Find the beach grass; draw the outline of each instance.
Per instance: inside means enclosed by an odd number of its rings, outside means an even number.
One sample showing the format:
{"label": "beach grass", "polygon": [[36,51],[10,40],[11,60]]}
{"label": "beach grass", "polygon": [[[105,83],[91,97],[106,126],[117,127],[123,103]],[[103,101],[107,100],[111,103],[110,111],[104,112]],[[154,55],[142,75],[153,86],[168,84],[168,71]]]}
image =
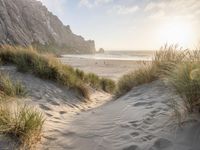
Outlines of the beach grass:
{"label": "beach grass", "polygon": [[117,96],[121,96],[130,91],[133,87],[147,83],[158,79],[165,81],[166,84],[174,89],[173,91],[180,96],[184,104],[184,106],[188,112],[200,111],[200,50],[191,50],[179,48],[175,45],[168,46],[166,45],[154,54],[152,62],[146,64],[139,69],[133,72],[127,74],[122,77],[121,78],[118,83],[118,88],[116,94]]}
{"label": "beach grass", "polygon": [[[97,75],[91,73],[87,74],[80,70],[72,68],[71,66],[62,64],[55,56],[48,54],[41,54],[37,52],[37,50],[32,47],[25,47],[27,48],[16,46],[16,47],[8,45],[3,45],[0,49],[0,59],[3,64],[11,64],[16,65],[17,69],[22,72],[27,72],[31,73],[40,78],[54,81],[64,85],[68,87],[79,91],[82,90],[82,95],[87,97],[84,98],[88,98],[88,90],[87,85],[88,85],[94,88],[103,90],[107,92],[113,92],[115,88],[115,82],[111,80],[98,77]],[[106,89],[105,87],[106,84]]]}
{"label": "beach grass", "polygon": [[15,96],[19,97],[23,97],[27,95],[27,93],[26,88],[20,83],[22,82],[17,81],[13,81],[9,76],[8,74],[4,73],[0,73],[0,86],[1,96],[4,96],[17,97]]}
{"label": "beach grass", "polygon": [[19,105],[16,107],[12,109],[8,104],[1,104],[0,107],[0,133],[9,136],[15,140],[17,144],[17,146],[23,149],[30,149],[33,145],[39,141],[41,137],[42,129],[44,122],[44,118],[42,114],[35,109],[27,106],[26,105],[20,106]]}
{"label": "beach grass", "polygon": [[119,80],[118,83],[116,92],[116,96],[119,97],[125,94],[130,91],[133,87],[138,86],[142,84],[149,83],[157,79],[156,73],[157,69],[151,62],[147,64],[145,64],[139,69],[133,72],[131,72],[122,76]]}
{"label": "beach grass", "polygon": [[166,79],[167,80],[169,84],[173,86],[176,92],[181,98],[182,99],[187,110],[189,112],[200,111],[198,110],[200,107],[200,62],[187,62],[189,61],[178,64],[174,70],[169,73]]}
{"label": "beach grass", "polygon": [[158,79],[165,78],[166,76],[166,74],[170,73],[176,66],[178,64],[186,60],[187,57],[188,59],[188,54],[189,54],[187,50],[183,50],[177,46],[176,45],[172,45],[170,46],[166,45],[163,47],[158,51],[156,51],[153,57],[152,61],[148,62],[144,62],[142,66],[137,70],[133,72],[126,74],[119,79],[116,94],[118,96],[120,96],[126,93],[136,86],[151,82]]}

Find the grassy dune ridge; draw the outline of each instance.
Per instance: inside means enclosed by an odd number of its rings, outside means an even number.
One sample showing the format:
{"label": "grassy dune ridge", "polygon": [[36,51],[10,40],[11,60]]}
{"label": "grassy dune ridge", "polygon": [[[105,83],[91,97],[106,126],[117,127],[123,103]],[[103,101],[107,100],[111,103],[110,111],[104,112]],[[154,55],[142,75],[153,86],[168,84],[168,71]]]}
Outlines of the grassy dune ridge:
{"label": "grassy dune ridge", "polygon": [[105,91],[110,93],[114,92],[115,88],[115,82],[110,79],[101,78],[98,76],[94,74],[90,73],[88,74],[78,69],[74,69],[70,66],[66,65],[63,64],[52,55],[50,54],[41,54],[37,52],[37,50],[32,47],[25,48],[17,46],[18,47],[8,46],[10,45],[5,45],[0,47],[0,60],[1,60],[3,64],[12,64],[16,65],[18,70],[22,72],[30,72],[35,75],[43,79],[53,80],[54,81],[73,89],[77,90],[84,97],[89,99],[89,95],[88,88],[86,87],[90,86],[97,89],[101,89]]}
{"label": "grassy dune ridge", "polygon": [[[89,99],[89,89],[90,87],[107,92],[113,93],[115,89],[115,82],[109,79],[102,78],[92,73],[85,73],[79,69],[75,69],[70,66],[62,64],[53,54],[42,54],[37,52],[37,50],[32,47],[25,47],[5,45],[0,47],[0,60],[1,64],[15,65],[17,67],[18,71],[26,73],[27,72],[33,74],[38,77],[42,79],[51,80],[58,83],[68,87],[76,91],[82,96],[87,99]],[[14,106],[10,104],[10,99],[14,100],[26,96],[27,92],[25,87],[18,81],[14,81],[10,78],[8,74],[4,73],[0,73],[0,134],[4,134],[13,138],[16,140],[18,147],[24,149],[29,149],[34,146],[34,144],[40,140],[42,132],[42,128],[45,120],[43,114],[38,111],[34,108],[22,104],[20,105]]]}
{"label": "grassy dune ridge", "polygon": [[175,45],[168,46],[166,45],[155,53],[154,57],[152,61],[148,63],[144,63],[143,67],[142,67],[134,72],[127,74],[120,78],[116,94],[117,96],[121,96],[132,89],[135,86],[151,82],[158,79],[164,80],[168,85],[174,87],[175,91],[182,99],[185,107],[188,112],[193,112],[200,109],[200,54],[200,50],[194,50],[192,51],[188,49],[184,50]]}

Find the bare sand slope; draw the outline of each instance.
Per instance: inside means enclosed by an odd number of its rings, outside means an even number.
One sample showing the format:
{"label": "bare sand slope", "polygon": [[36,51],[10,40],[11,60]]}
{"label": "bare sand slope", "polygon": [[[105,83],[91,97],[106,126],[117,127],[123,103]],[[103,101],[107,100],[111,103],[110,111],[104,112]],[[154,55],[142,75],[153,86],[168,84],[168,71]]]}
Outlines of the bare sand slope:
{"label": "bare sand slope", "polygon": [[[20,99],[19,101],[32,105],[37,108],[45,114],[46,120],[44,128],[44,133],[42,142],[48,141],[52,141],[54,146],[56,139],[62,138],[62,135],[67,134],[65,131],[66,128],[65,124],[69,121],[69,116],[73,116],[79,114],[79,112],[87,110],[101,105],[107,101],[111,99],[111,95],[103,92],[96,91],[91,89],[91,98],[89,102],[84,102],[81,97],[77,97],[77,94],[73,91],[63,86],[58,85],[53,82],[42,80],[33,76],[29,74],[25,74],[17,72],[15,67],[8,66],[0,67],[0,70],[7,73],[15,80],[21,81],[26,88],[28,92],[28,97],[24,99]],[[1,138],[0,146],[2,142],[2,146],[0,148],[2,148],[5,142],[5,138]]]}
{"label": "bare sand slope", "polygon": [[[84,150],[200,150],[200,124],[197,120],[193,119],[184,122],[181,129],[172,120],[171,111],[169,106],[172,95],[168,88],[166,88],[164,84],[158,81],[152,83],[135,88],[125,96],[115,101],[112,101],[96,109],[86,112],[84,112],[77,116],[74,116],[66,126],[65,134],[59,139],[62,144],[57,149]],[[46,148],[50,148],[47,145]]]}

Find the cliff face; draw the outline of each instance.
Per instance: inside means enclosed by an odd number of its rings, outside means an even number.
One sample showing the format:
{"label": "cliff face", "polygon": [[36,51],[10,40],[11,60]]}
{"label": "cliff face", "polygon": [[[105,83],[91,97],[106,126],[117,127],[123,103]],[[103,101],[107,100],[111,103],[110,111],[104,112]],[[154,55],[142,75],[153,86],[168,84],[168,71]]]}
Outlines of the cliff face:
{"label": "cliff face", "polygon": [[20,45],[27,46],[31,44],[36,43],[43,45],[48,45],[52,43],[58,47],[62,48],[62,51],[70,52],[75,53],[95,53],[95,45],[94,41],[86,41],[83,37],[73,34],[69,26],[64,26],[62,22],[57,17],[47,10],[46,6],[43,6],[41,2],[34,0],[0,0],[0,44],[15,44]]}

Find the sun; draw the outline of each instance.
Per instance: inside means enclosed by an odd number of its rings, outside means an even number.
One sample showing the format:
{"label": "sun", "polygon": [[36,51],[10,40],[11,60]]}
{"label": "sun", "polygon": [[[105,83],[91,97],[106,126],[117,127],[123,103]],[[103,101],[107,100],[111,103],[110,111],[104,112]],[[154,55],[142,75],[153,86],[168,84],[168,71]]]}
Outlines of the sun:
{"label": "sun", "polygon": [[182,46],[188,46],[192,44],[193,36],[193,26],[189,23],[182,21],[171,21],[173,22],[169,22],[162,25],[160,29],[160,37],[162,41],[162,42],[170,44],[178,44]]}

